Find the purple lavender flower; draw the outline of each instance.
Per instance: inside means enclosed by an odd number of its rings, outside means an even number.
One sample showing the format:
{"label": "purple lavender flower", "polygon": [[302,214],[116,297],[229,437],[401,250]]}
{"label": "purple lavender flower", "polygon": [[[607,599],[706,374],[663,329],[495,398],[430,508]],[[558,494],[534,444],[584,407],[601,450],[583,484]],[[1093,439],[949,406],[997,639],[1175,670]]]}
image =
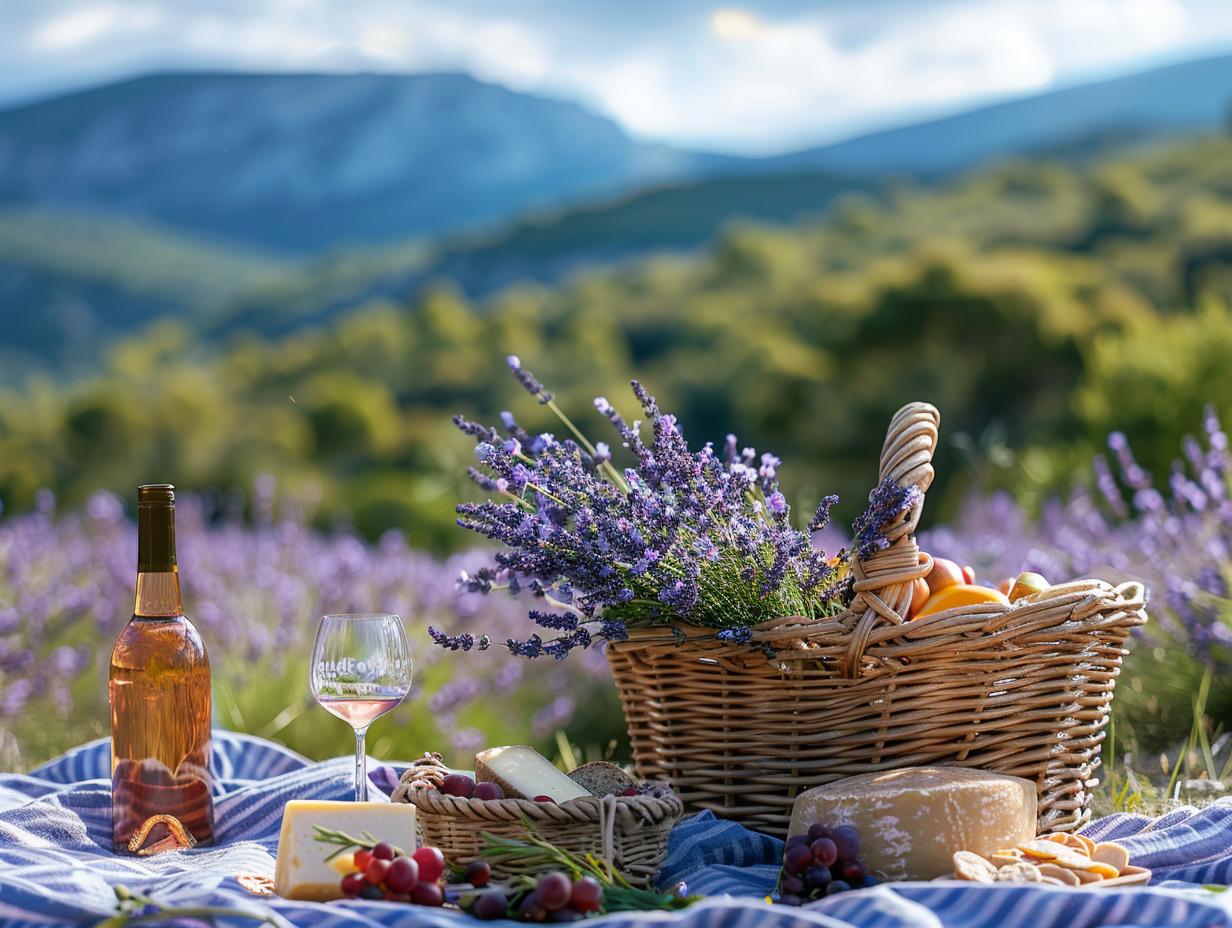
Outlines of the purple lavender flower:
{"label": "purple lavender flower", "polygon": [[531,373],[523,368],[518,357],[510,354],[506,359],[507,364],[517,380],[531,395],[536,397],[540,403],[545,405],[554,399],[553,394],[546,392],[544,386],[535,379]]}
{"label": "purple lavender flower", "polygon": [[[791,528],[789,504],[777,484],[780,459],[745,447],[737,457],[735,436],[729,436],[722,458],[710,443],[692,452],[675,417],[660,410],[655,399],[636,381],[631,387],[650,425],[650,438],[644,439],[636,422],[631,427],[604,396],[595,399],[595,408],[616,430],[638,464],[621,474],[610,467],[610,447],[602,442],[592,446],[552,403],[572,438],[543,433],[529,441],[492,442],[482,427],[460,419],[462,431],[480,439],[479,466],[470,476],[482,488],[508,497],[458,505],[459,524],[503,545],[494,562],[507,581],[494,582],[494,571],[465,578],[466,589],[478,592],[524,589],[553,608],[531,609],[529,617],[537,627],[561,633],[546,641],[538,632],[525,639],[509,636],[505,646],[517,656],[562,656],[599,638],[623,638],[628,627],[678,622],[714,627],[742,627],[779,615],[828,616],[839,608],[845,564],[836,564],[810,545],[810,534]],[[544,388],[514,357],[508,361],[520,384],[542,401]],[[437,638],[443,647],[462,649],[467,642],[456,635]],[[834,499],[827,497],[814,522],[824,522]],[[515,427],[512,415],[501,416],[507,430]]]}

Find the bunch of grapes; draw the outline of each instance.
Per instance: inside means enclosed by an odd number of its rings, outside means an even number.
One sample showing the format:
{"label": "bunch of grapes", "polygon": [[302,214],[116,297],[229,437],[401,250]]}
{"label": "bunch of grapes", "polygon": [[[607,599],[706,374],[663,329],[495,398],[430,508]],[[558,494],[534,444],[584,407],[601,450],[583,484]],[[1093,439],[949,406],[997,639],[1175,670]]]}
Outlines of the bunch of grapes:
{"label": "bunch of grapes", "polygon": [[445,857],[439,849],[427,846],[419,848],[409,856],[386,842],[379,842],[370,849],[361,847],[353,856],[354,871],[341,879],[341,889],[346,898],[408,902],[420,905],[438,907],[445,902],[443,877],[446,869]]}
{"label": "bunch of grapes", "polygon": [[513,893],[501,888],[493,888],[461,904],[476,917],[485,920],[513,918],[523,921],[561,923],[574,921],[592,913],[602,913],[604,893],[603,885],[593,877],[583,876],[575,881],[561,871],[552,871],[539,877],[532,887],[525,888]]}
{"label": "bunch of grapes", "polygon": [[793,836],[786,843],[779,885],[781,904],[800,905],[834,893],[878,885],[877,879],[866,872],[864,865],[858,858],[860,847],[860,834],[851,826],[841,826],[832,829],[821,823],[812,824],[807,833]]}
{"label": "bunch of grapes", "polygon": [[444,777],[440,786],[440,791],[446,794],[461,798],[483,800],[487,801],[505,799],[504,790],[496,783],[486,782],[477,783],[470,777],[463,774],[451,774]]}

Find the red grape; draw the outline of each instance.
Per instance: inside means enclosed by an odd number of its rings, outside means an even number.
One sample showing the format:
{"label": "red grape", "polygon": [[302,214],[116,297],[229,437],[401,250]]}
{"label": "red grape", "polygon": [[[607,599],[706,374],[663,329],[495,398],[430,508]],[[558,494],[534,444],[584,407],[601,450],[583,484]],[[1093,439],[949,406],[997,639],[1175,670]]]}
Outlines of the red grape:
{"label": "red grape", "polygon": [[603,887],[595,878],[587,876],[579,879],[573,884],[569,899],[569,906],[578,912],[584,914],[601,909],[604,894]]}
{"label": "red grape", "polygon": [[410,894],[413,903],[423,906],[436,907],[443,905],[444,899],[444,890],[438,883],[421,881],[412,888]]}
{"label": "red grape", "polygon": [[388,842],[380,842],[372,848],[372,856],[378,859],[393,861],[395,855],[393,847]]}
{"label": "red grape", "polygon": [[785,894],[780,897],[780,903],[792,906],[799,906],[803,905],[804,901],[803,897],[793,894]]}
{"label": "red grape", "polygon": [[359,894],[360,898],[371,900],[380,900],[384,899],[385,895],[384,891],[379,886],[373,885],[366,885]]}
{"label": "red grape", "polygon": [[552,871],[540,877],[535,891],[540,903],[545,910],[552,912],[562,909],[569,903],[572,889],[572,882],[566,874],[558,871]]}
{"label": "red grape", "polygon": [[470,862],[467,868],[467,880],[472,886],[479,887],[487,885],[491,878],[491,874],[490,865],[485,861],[477,861]]}
{"label": "red grape", "polygon": [[798,834],[792,836],[787,839],[784,847],[785,852],[793,847],[798,845],[808,847],[811,843],[806,834]]}
{"label": "red grape", "polygon": [[826,887],[825,892],[826,896],[832,895],[836,893],[846,891],[851,889],[851,885],[842,880],[834,880]]}
{"label": "red grape", "polygon": [[855,829],[849,826],[843,826],[833,830],[830,835],[836,846],[839,860],[850,861],[857,857],[860,847],[860,836]]}
{"label": "red grape", "polygon": [[582,917],[581,913],[569,908],[565,908],[549,913],[546,921],[554,923],[564,923],[576,921]]}
{"label": "red grape", "polygon": [[814,862],[812,853],[808,846],[798,845],[785,852],[783,868],[790,875],[800,875]]}
{"label": "red grape", "polygon": [[828,867],[834,864],[838,857],[836,845],[830,838],[823,837],[813,841],[810,847],[810,851],[816,864]]}
{"label": "red grape", "polygon": [[440,790],[446,794],[463,798],[471,798],[476,784],[471,778],[462,774],[449,774],[442,779]]}
{"label": "red grape", "polygon": [[419,867],[419,879],[424,882],[434,882],[444,873],[446,866],[444,856],[439,849],[427,845],[416,850],[412,857]]}
{"label": "red grape", "polygon": [[879,885],[879,881],[878,878],[870,874],[866,873],[860,882],[857,888],[870,888]]}
{"label": "red grape", "polygon": [[395,859],[391,862],[385,879],[385,884],[388,889],[396,893],[408,893],[419,880],[420,876],[418,863],[412,858],[403,856]]}
{"label": "red grape", "polygon": [[555,804],[555,800],[551,797],[546,795],[539,795],[532,798],[534,802],[545,802]]}
{"label": "red grape", "polygon": [[498,784],[489,782],[482,782],[475,785],[472,797],[477,800],[483,800],[487,801],[504,799],[505,795],[503,790]]}
{"label": "red grape", "polygon": [[367,849],[361,849],[356,851],[353,857],[353,863],[356,869],[361,872],[365,871],[373,858],[373,854],[371,850]]}
{"label": "red grape", "polygon": [[374,858],[365,870],[365,875],[368,882],[375,886],[379,885],[383,883],[388,873],[391,866],[391,861]]}
{"label": "red grape", "polygon": [[807,868],[804,874],[804,879],[806,884],[810,890],[819,890],[823,889],[830,883],[832,876],[830,869],[823,866],[815,865]]}
{"label": "red grape", "polygon": [[804,881],[800,876],[788,875],[784,875],[781,880],[780,888],[782,893],[801,896],[806,893],[807,887]]}
{"label": "red grape", "polygon": [[341,889],[344,894],[349,897],[356,897],[368,885],[367,881],[363,873],[351,873],[343,877],[341,881]]}
{"label": "red grape", "polygon": [[533,891],[524,898],[518,908],[518,913],[522,920],[541,922],[547,917],[547,911],[542,905],[538,897],[537,892]]}
{"label": "red grape", "polygon": [[634,787],[628,787],[619,794],[620,796],[625,797],[630,797],[639,795],[639,791]]}
{"label": "red grape", "polygon": [[822,837],[830,837],[830,831],[825,824],[821,822],[810,825],[807,833],[807,837],[810,844]]}
{"label": "red grape", "polygon": [[406,892],[399,893],[386,889],[385,896],[386,901],[406,903],[410,903],[413,901],[410,893]]}
{"label": "red grape", "polygon": [[852,885],[856,885],[862,881],[864,874],[864,867],[857,861],[849,860],[842,863],[839,869],[842,879]]}
{"label": "red grape", "polygon": [[479,919],[486,920],[505,919],[508,914],[508,903],[504,892],[498,889],[492,889],[479,896],[472,909],[472,913]]}

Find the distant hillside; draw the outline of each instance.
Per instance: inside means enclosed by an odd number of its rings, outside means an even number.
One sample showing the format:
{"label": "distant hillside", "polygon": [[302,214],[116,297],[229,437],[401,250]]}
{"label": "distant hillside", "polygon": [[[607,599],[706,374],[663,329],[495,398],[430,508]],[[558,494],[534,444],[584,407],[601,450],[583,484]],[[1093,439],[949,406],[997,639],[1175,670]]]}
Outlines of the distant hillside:
{"label": "distant hillside", "polygon": [[1223,56],[1151,70],[1125,77],[1063,89],[918,124],[879,132],[828,146],[771,159],[758,167],[763,170],[817,170],[869,177],[901,172],[926,177],[962,171],[999,156],[1060,150],[1078,143],[1105,137],[1120,142],[1166,137],[1220,129],[1232,122],[1232,56]]}
{"label": "distant hillside", "polygon": [[631,141],[611,122],[572,104],[513,92],[460,75],[260,75],[211,73],[152,75],[0,112],[0,204],[110,213],[151,220],[223,240],[290,252],[317,251],[339,245],[437,235],[470,225],[499,223],[524,213],[617,194],[657,182],[726,168],[737,159],[686,153]]}
{"label": "distant hillside", "polygon": [[323,321],[372,297],[410,298],[427,280],[448,279],[476,297],[524,279],[553,284],[580,267],[703,246],[730,220],[794,223],[825,210],[847,191],[876,196],[886,174],[907,172],[927,181],[960,173],[979,163],[1025,154],[1084,164],[1147,140],[1207,133],[1225,124],[1232,99],[1232,56],[1184,64],[1034,97],[776,159],[731,159],[633,143],[612,123],[570,104],[519,94],[457,75],[391,76],[192,74],[154,75],[0,112],[0,354],[0,379],[12,381],[31,365],[97,359],[110,338],[137,330],[160,315],[182,318],[214,340],[244,326],[275,336]]}
{"label": "distant hillside", "polygon": [[795,223],[822,215],[839,195],[876,192],[878,184],[862,178],[850,179],[814,172],[718,178],[654,188],[611,203],[581,207],[560,214],[524,220],[502,233],[476,241],[463,241],[446,246],[425,274],[454,280],[467,292],[480,296],[522,279],[551,283],[581,266],[606,263],[657,251],[688,251],[704,245],[727,221],[750,220],[777,223]]}

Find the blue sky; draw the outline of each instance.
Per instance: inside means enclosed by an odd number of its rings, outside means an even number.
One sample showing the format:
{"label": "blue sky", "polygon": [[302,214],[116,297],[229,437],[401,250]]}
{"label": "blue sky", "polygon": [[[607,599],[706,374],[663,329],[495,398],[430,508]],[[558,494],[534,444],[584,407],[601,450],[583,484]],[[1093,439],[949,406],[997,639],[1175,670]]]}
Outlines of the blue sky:
{"label": "blue sky", "polygon": [[517,89],[575,100],[616,120],[631,136],[680,146],[756,155],[793,150],[878,128],[1166,62],[1232,51],[1232,2],[1225,0],[874,0],[707,2],[698,0],[205,0],[0,0],[0,104],[10,104],[102,81],[167,68],[410,73],[456,69]]}

